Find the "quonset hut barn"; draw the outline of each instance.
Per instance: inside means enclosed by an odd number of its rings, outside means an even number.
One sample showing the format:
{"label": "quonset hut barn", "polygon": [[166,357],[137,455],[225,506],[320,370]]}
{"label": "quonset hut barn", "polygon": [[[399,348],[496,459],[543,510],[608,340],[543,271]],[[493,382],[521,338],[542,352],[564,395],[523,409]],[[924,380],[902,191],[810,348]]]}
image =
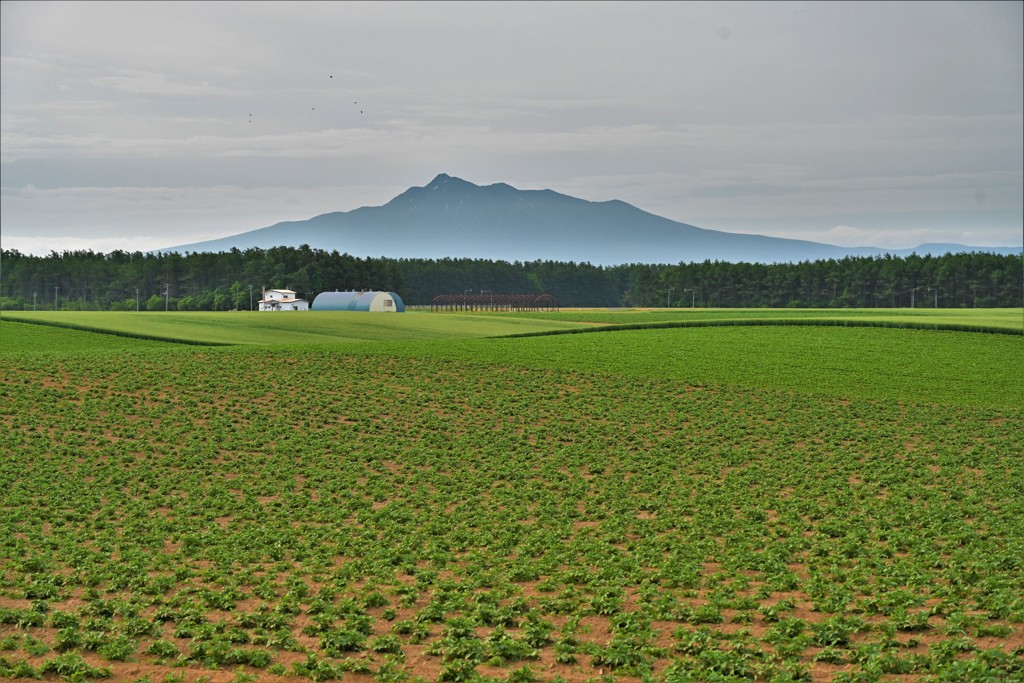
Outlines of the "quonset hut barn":
{"label": "quonset hut barn", "polygon": [[395,292],[365,291],[350,291],[336,292],[323,292],[317,295],[312,304],[312,309],[316,311],[354,311],[377,312],[405,312],[405,307],[401,298]]}

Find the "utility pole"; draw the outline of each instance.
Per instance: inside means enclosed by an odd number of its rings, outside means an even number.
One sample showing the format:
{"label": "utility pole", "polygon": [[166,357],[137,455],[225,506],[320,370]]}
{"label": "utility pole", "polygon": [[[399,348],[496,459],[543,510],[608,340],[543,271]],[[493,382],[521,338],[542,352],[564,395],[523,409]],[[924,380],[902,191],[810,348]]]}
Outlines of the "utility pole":
{"label": "utility pole", "polygon": [[253,305],[252,298],[252,287],[253,287],[250,283],[248,286],[249,291],[250,307],[250,313],[252,310]]}
{"label": "utility pole", "polygon": [[140,309],[139,298],[139,288],[135,287],[136,297],[136,310],[138,313]]}
{"label": "utility pole", "polygon": [[921,287],[914,287],[916,288],[912,288],[911,293],[912,294],[911,307],[913,310],[915,307],[915,295],[916,291]]}
{"label": "utility pole", "polygon": [[164,284],[165,290],[165,312],[169,311],[169,289],[170,285],[166,283]]}
{"label": "utility pole", "polygon": [[666,308],[670,308],[671,294],[674,289],[676,288],[672,287],[669,287],[668,290]]}
{"label": "utility pole", "polygon": [[937,288],[928,287],[929,292],[933,291],[935,292],[934,299],[934,308],[938,309],[937,308],[937,292],[938,292]]}
{"label": "utility pole", "polygon": [[55,293],[54,298],[55,302],[54,311],[58,310],[58,298],[57,300],[58,292],[58,286],[54,286]]}
{"label": "utility pole", "polygon": [[691,292],[691,308],[695,308],[695,290],[692,288],[686,288],[685,287],[684,292],[689,291]]}

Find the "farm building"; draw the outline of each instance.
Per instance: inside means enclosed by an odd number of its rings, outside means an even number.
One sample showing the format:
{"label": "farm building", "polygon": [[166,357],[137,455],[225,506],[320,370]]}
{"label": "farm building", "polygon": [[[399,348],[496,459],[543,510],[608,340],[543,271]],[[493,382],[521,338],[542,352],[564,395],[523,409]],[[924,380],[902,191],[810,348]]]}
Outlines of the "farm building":
{"label": "farm building", "polygon": [[263,291],[263,296],[258,303],[260,311],[303,310],[309,310],[309,305],[307,301],[296,297],[296,292],[285,289],[271,289]]}
{"label": "farm building", "polygon": [[323,292],[317,295],[312,304],[312,309],[316,311],[354,311],[377,312],[405,312],[405,307],[403,301],[395,292],[367,291],[350,291],[336,292]]}
{"label": "farm building", "polygon": [[502,311],[559,311],[559,302],[555,297],[548,293],[536,294],[503,294],[485,293],[481,291],[480,295],[467,293],[439,295],[433,298],[431,305],[431,311],[481,310]]}

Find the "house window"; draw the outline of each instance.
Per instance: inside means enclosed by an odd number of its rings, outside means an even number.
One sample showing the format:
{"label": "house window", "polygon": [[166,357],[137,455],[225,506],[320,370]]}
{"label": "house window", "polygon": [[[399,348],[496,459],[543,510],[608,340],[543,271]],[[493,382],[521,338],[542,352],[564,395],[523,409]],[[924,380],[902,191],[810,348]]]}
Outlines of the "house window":
{"label": "house window", "polygon": [[386,299],[384,303],[385,307],[392,307],[394,303],[392,299]]}

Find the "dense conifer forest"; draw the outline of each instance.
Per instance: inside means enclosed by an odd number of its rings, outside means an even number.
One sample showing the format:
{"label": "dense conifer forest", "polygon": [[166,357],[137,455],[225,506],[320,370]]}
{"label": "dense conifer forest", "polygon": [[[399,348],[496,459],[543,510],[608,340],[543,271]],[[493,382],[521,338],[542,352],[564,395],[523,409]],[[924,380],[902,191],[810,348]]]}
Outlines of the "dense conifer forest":
{"label": "dense conifer forest", "polygon": [[318,292],[338,290],[381,290],[398,292],[408,306],[428,306],[440,294],[552,294],[562,307],[979,307],[1016,307],[1024,305],[1024,261],[1021,256],[974,252],[941,256],[861,257],[783,264],[762,264],[718,262],[597,266],[587,263],[545,261],[513,262],[472,259],[414,259],[364,258],[302,246],[212,253],[167,253],[67,251],[38,257],[4,249],[0,263],[0,309],[13,310],[250,310],[265,288],[289,288],[311,301]]}

